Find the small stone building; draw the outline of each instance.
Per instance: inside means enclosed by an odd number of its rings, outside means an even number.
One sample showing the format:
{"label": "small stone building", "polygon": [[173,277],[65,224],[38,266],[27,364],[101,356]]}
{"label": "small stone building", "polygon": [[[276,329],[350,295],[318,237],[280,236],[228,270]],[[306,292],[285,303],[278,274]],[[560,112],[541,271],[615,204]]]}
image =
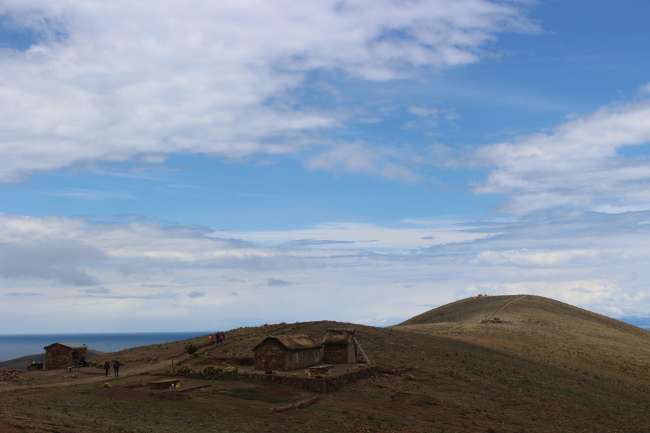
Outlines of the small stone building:
{"label": "small stone building", "polygon": [[355,337],[355,329],[329,329],[323,339],[323,362],[330,364],[353,364],[358,362],[359,356],[359,349]]}
{"label": "small stone building", "polygon": [[71,343],[59,343],[57,342],[45,347],[45,358],[43,368],[49,370],[66,368],[77,365],[87,357],[87,348],[85,344]]}
{"label": "small stone building", "polygon": [[254,363],[255,369],[267,372],[274,371],[288,371],[300,369],[316,365],[322,362],[323,353],[321,344],[304,334],[293,334],[291,335],[280,335],[267,337],[254,347]]}

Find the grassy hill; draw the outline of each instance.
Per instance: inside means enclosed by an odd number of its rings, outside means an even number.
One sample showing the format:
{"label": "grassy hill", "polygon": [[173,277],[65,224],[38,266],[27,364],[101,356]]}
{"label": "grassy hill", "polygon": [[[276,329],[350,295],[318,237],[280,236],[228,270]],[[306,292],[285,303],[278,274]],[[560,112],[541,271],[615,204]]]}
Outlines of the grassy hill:
{"label": "grassy hill", "polygon": [[650,332],[608,317],[550,299],[537,296],[517,295],[513,296],[487,296],[468,298],[428,311],[404,322],[394,328],[404,331],[447,337],[519,356],[533,361],[569,369],[576,372],[623,379],[650,381]]}
{"label": "grassy hill", "polygon": [[[464,300],[419,316],[391,329],[327,322],[312,322],[241,328],[227,332],[225,345],[202,347],[196,357],[179,358],[186,344],[202,345],[206,338],[136,348],[108,355],[126,362],[126,370],[171,359],[195,366],[218,364],[225,358],[250,356],[252,347],[267,334],[304,333],[319,338],[327,328],[337,326],[356,327],[359,340],[370,357],[380,368],[381,374],[320,397],[318,403],[305,409],[279,414],[271,413],[270,407],[306,397],[304,391],[267,383],[247,383],[243,381],[217,381],[207,388],[175,398],[162,398],[138,387],[138,383],[149,379],[136,376],[115,382],[110,389],[94,384],[6,393],[0,397],[0,432],[7,422],[7,431],[35,431],[44,426],[59,432],[229,432],[254,433],[278,431],[293,432],[409,433],[432,432],[477,433],[635,432],[650,431],[650,379],[643,372],[648,358],[642,359],[649,336],[643,330],[554,301],[535,297],[495,297]],[[590,356],[600,360],[590,368]],[[504,323],[494,322],[495,313]]]}

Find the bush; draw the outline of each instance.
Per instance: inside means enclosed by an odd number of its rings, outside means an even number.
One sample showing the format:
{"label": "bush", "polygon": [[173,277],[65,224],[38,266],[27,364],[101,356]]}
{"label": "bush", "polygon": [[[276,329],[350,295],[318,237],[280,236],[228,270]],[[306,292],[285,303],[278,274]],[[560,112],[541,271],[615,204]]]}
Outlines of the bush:
{"label": "bush", "polygon": [[187,344],[189,345],[185,346],[185,350],[188,354],[193,355],[195,355],[198,350],[198,348],[192,344]]}
{"label": "bush", "polygon": [[238,374],[238,370],[236,367],[228,366],[209,366],[204,368],[201,375],[204,379],[214,380],[226,378],[235,378]]}
{"label": "bush", "polygon": [[193,375],[194,373],[194,371],[190,368],[186,366],[182,366],[176,370],[176,373],[181,376],[189,377]]}
{"label": "bush", "polygon": [[223,372],[220,368],[212,367],[211,366],[205,368],[202,373],[202,377],[206,379],[218,379],[222,377],[223,376]]}

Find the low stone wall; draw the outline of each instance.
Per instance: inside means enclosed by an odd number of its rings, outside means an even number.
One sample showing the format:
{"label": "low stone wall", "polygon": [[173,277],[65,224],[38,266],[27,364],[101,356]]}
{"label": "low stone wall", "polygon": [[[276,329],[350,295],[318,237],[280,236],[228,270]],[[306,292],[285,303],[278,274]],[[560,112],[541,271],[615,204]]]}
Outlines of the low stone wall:
{"label": "low stone wall", "polygon": [[219,380],[223,379],[236,380],[242,380],[254,382],[264,382],[290,386],[300,388],[311,392],[322,393],[328,393],[336,391],[346,385],[372,376],[378,372],[377,366],[373,365],[367,365],[362,368],[337,374],[319,377],[312,377],[291,375],[287,375],[280,373],[268,374],[251,370],[242,370],[235,367],[228,367],[224,368],[215,366],[209,366],[200,370],[195,370],[186,366],[182,366],[173,371],[169,371],[159,375],[165,377],[183,377],[207,380]]}
{"label": "low stone wall", "polygon": [[254,365],[254,358],[250,357],[240,356],[228,357],[222,356],[224,357],[210,357],[194,359],[192,360],[192,364],[196,366],[205,365],[205,366],[222,365],[245,366],[250,366]]}
{"label": "low stone wall", "polygon": [[249,372],[240,372],[239,377],[245,380],[260,382],[267,382],[296,387],[304,389],[311,392],[324,393],[333,392],[346,385],[371,376],[376,373],[376,366],[368,366],[364,368],[332,376],[316,377],[290,376],[278,374],[268,374]]}

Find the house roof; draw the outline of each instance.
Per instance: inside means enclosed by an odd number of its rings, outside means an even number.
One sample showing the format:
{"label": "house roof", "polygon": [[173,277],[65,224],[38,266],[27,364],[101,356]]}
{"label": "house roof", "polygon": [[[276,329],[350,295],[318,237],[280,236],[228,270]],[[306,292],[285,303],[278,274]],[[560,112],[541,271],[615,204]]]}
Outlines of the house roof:
{"label": "house roof", "polygon": [[267,341],[275,341],[288,350],[304,350],[318,348],[322,345],[305,334],[289,334],[287,335],[282,335],[268,336],[262,340],[259,344],[255,346],[253,350],[255,350]]}
{"label": "house roof", "polygon": [[328,332],[323,339],[323,344],[328,345],[345,345],[351,343],[354,337],[355,331],[354,329],[331,329],[326,331]]}
{"label": "house roof", "polygon": [[45,347],[43,348],[47,349],[53,346],[58,345],[64,346],[73,349],[77,349],[86,348],[88,347],[84,344],[80,343],[66,342],[56,342]]}

